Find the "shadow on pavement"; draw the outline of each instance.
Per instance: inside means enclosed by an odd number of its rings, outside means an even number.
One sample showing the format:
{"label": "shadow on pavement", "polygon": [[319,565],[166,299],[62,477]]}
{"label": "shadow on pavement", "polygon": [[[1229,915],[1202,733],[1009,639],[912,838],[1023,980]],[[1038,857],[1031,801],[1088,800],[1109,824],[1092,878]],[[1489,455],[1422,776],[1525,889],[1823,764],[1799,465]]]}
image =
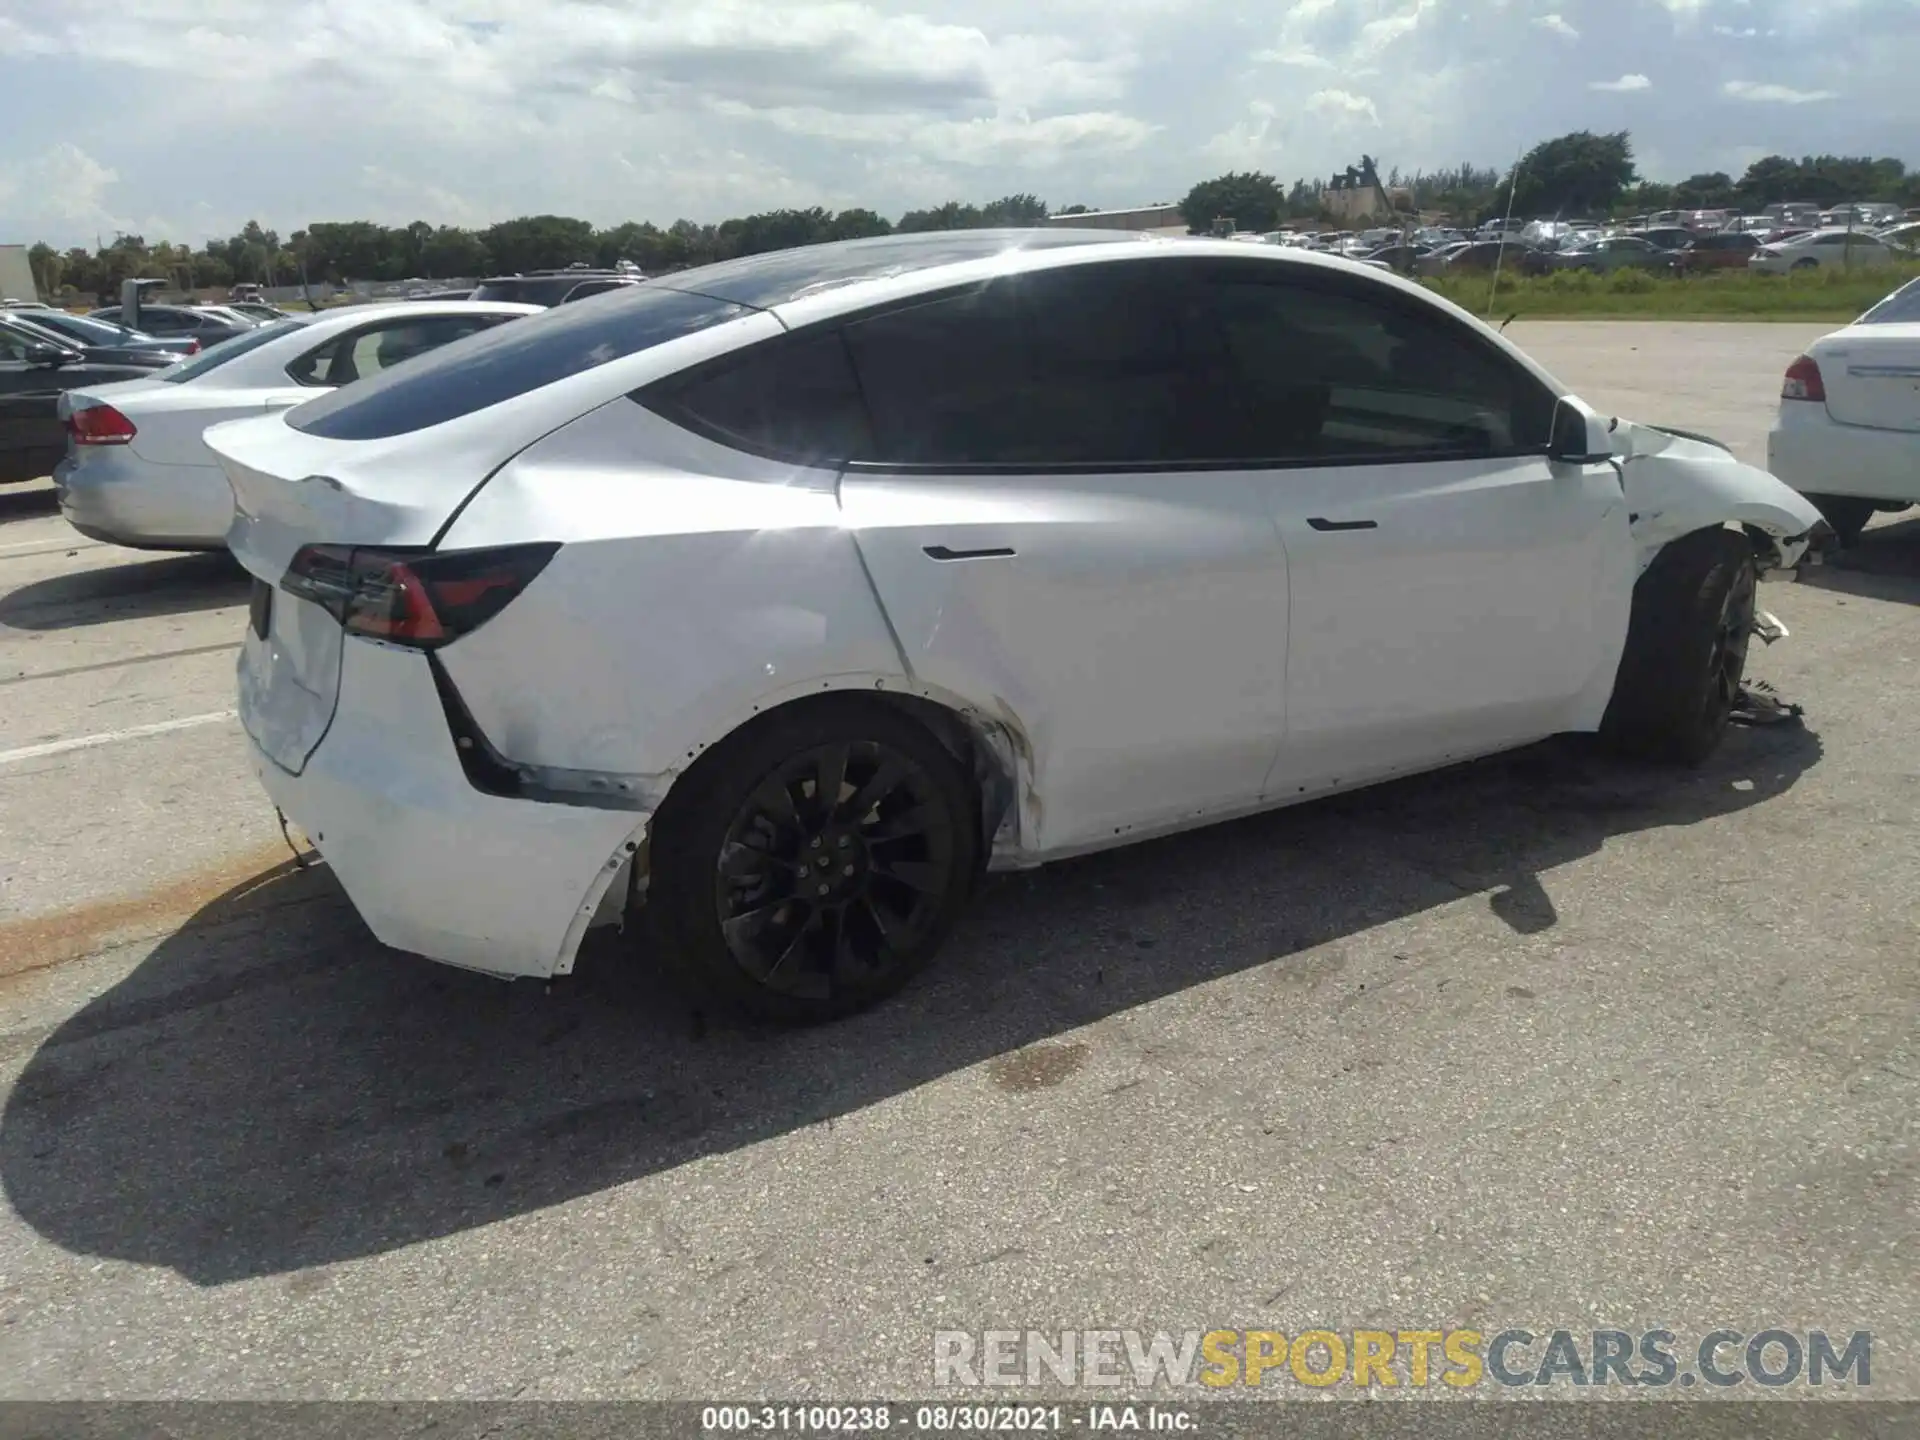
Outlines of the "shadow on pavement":
{"label": "shadow on pavement", "polygon": [[229,553],[223,552],[182,555],[73,572],[26,584],[0,599],[0,625],[23,631],[62,630],[127,619],[156,617],[244,604],[251,580]]}
{"label": "shadow on pavement", "polygon": [[1828,564],[1803,570],[1801,583],[1841,593],[1910,604],[1920,604],[1920,519],[1908,519],[1876,526],[1864,532],[1858,544],[1846,550]]}
{"label": "shadow on pavement", "polygon": [[42,1235],[71,1251],[171,1268],[199,1284],[214,1284],[369,1256],[559,1203],[834,1118],[1093,1021],[1255,966],[1295,967],[1301,984],[1337,983],[1338,964],[1300,952],[1473,895],[1523,935],[1559,923],[1539,877],[1626,833],[1704,822],[1780,795],[1821,759],[1818,736],[1790,725],[1734,731],[1714,761],[1695,773],[1616,765],[1574,740],[990,883],[953,945],[921,983],[879,1010],[821,1030],[788,1032],[703,1024],[610,934],[594,941],[577,977],[553,988],[497,983],[384,950],[367,935],[326,871],[278,871],[208,905],[124,980],[51,1032],[15,1041],[34,1048],[0,1118],[0,1183],[15,1210]]}
{"label": "shadow on pavement", "polygon": [[24,487],[6,486],[0,488],[0,523],[20,519],[36,518],[59,513],[58,497],[54,490],[47,486]]}

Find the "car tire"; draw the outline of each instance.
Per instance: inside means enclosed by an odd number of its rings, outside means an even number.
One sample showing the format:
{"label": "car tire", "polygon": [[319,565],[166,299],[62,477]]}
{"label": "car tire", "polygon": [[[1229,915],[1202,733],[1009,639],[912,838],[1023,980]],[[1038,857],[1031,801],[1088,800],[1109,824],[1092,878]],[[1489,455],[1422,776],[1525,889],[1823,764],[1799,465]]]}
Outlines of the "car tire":
{"label": "car tire", "polygon": [[1635,586],[1628,635],[1613,694],[1601,726],[1601,738],[1618,753],[1661,762],[1697,765],[1713,754],[1728,727],[1743,675],[1757,601],[1757,569],[1746,537],[1726,529],[1708,529],[1686,535],[1663,548]]}
{"label": "car tire", "polygon": [[[705,754],[670,792],[653,822],[647,908],[663,959],[695,1000],[782,1024],[818,1023],[856,1012],[897,991],[924,967],[948,937],[977,879],[981,852],[978,805],[958,759],[932,734],[901,711],[857,697],[827,697],[762,716]],[[830,784],[834,801],[819,802]]]}
{"label": "car tire", "polygon": [[1794,271],[1804,271],[1818,269],[1820,261],[1811,257],[1805,257],[1793,262],[1790,268]]}
{"label": "car tire", "polygon": [[1850,548],[1858,544],[1863,530],[1878,508],[1874,502],[1856,497],[1809,493],[1802,497],[1816,506],[1835,532],[1843,546]]}

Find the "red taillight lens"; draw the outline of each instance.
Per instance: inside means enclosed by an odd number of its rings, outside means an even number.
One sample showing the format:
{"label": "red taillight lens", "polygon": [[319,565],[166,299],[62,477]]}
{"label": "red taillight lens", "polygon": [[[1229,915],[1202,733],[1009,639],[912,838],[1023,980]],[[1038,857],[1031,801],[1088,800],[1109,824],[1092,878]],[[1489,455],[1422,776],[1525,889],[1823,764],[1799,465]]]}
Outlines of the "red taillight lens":
{"label": "red taillight lens", "polygon": [[188,346],[184,352],[188,357],[199,353],[202,348],[201,344],[197,338],[190,338]]}
{"label": "red taillight lens", "polygon": [[111,405],[101,404],[72,411],[67,422],[68,431],[76,445],[119,445],[129,443],[136,433],[136,428],[128,418]]}
{"label": "red taillight lens", "polygon": [[1813,358],[1803,355],[1795,360],[1786,371],[1781,395],[1782,399],[1822,402],[1826,400],[1823,378],[1817,363]]}
{"label": "red taillight lens", "polygon": [[333,546],[308,546],[297,553],[281,583],[286,592],[318,604],[336,617],[348,632],[419,648],[436,648],[469,633],[503,610],[541,571],[560,547],[556,544],[537,544],[447,553],[361,549]]}

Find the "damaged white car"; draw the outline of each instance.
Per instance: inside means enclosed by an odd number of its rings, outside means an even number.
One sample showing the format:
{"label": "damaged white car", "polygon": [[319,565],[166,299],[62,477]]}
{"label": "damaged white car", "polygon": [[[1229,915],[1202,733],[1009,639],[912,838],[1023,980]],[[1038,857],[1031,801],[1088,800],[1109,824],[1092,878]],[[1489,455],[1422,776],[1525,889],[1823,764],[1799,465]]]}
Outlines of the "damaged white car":
{"label": "damaged white car", "polygon": [[1573,731],[1600,731],[1640,754],[1698,762],[1722,737],[1757,629],[1756,575],[1799,565],[1821,520],[1808,501],[1710,442],[1600,418],[1500,336],[1409,282],[1298,250],[1060,230],[916,235],[811,247],[685,271],[501,327],[289,412],[209,431],[238,503],[228,544],[257,580],[239,679],[241,711],[268,793],[310,835],[377,936],[393,946],[505,976],[565,973],[588,925],[644,910],[672,962],[703,992],[776,1018],[824,1019],[891,992],[937,951],[982,870],[1027,866],[1351,788]]}

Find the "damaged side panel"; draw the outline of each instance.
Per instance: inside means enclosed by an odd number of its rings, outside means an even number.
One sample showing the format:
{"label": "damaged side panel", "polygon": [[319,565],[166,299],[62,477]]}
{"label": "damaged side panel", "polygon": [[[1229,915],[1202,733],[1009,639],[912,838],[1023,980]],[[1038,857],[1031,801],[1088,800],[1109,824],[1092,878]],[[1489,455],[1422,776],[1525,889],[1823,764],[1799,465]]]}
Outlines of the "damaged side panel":
{"label": "damaged side panel", "polygon": [[1772,475],[1737,459],[1727,448],[1709,440],[1622,420],[1615,423],[1611,441],[1630,508],[1640,570],[1644,570],[1663,546],[1693,531],[1721,524],[1738,524],[1766,541],[1759,555],[1763,568],[1792,569],[1806,556],[1821,515],[1810,502]]}
{"label": "damaged side panel", "polygon": [[[650,809],[699,752],[763,708],[814,688],[837,689],[853,677],[905,680],[897,648],[863,574],[853,538],[840,524],[834,474],[759,459],[691,435],[623,398],[565,427],[516,459],[484,489],[443,542],[448,549],[499,543],[508,535],[563,541],[548,569],[498,618],[438,654],[454,686],[484,736],[531,782],[582,802]],[[645,564],[633,562],[635,536],[647,537]],[[636,470],[634,455],[662,458]]]}

